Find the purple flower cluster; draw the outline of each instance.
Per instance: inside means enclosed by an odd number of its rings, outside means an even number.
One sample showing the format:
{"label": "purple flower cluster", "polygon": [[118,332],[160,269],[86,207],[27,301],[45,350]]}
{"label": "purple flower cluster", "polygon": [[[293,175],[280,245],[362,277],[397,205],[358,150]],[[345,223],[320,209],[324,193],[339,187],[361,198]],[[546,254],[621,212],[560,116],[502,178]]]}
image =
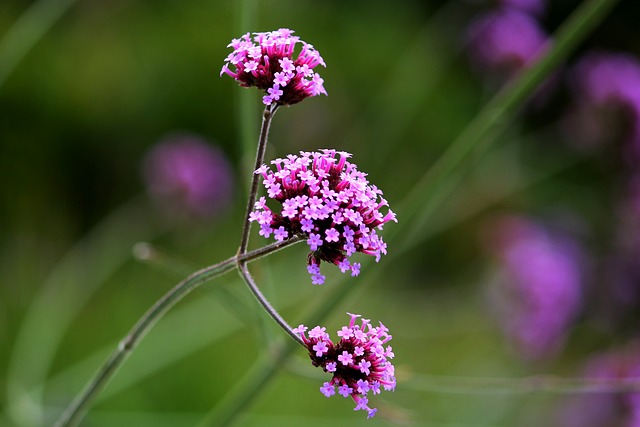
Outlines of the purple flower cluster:
{"label": "purple flower cluster", "polygon": [[627,148],[631,153],[634,161],[640,158],[640,61],[635,57],[628,54],[596,51],[589,53],[582,58],[575,67],[572,78],[577,117],[582,118],[578,123],[574,120],[571,124],[579,131],[585,129],[583,137],[579,136],[592,146],[599,141],[590,142],[594,134],[599,140],[606,139],[606,134],[615,134],[615,129],[610,129],[611,125],[610,114],[604,114],[608,111],[622,112],[627,124],[626,135],[628,142]]}
{"label": "purple flower cluster", "polygon": [[[249,32],[238,39],[233,39],[228,46],[234,49],[225,60],[220,75],[227,74],[236,80],[244,87],[254,86],[266,92],[263,98],[263,104],[291,105],[299,102],[308,97],[323,94],[327,94],[323,86],[323,79],[313,69],[319,65],[325,66],[323,59],[313,46],[303,41],[301,50],[295,60],[293,56],[295,47],[300,40],[298,36],[293,36],[293,31],[285,28],[270,32],[254,33],[253,42]],[[233,66],[236,70],[231,70],[228,66]]]}
{"label": "purple flower cluster", "polygon": [[301,325],[292,331],[300,336],[308,349],[312,364],[333,375],[331,381],[325,382],[320,390],[325,396],[330,397],[337,392],[345,398],[351,396],[356,404],[355,410],[366,410],[369,418],[374,416],[377,410],[368,406],[368,393],[375,395],[380,393],[382,388],[386,390],[394,390],[396,383],[394,366],[390,361],[394,356],[391,346],[384,346],[393,337],[388,334],[388,329],[380,322],[378,327],[373,327],[368,319],[362,319],[360,324],[355,324],[359,315],[350,314],[351,318],[348,326],[344,326],[337,333],[341,340],[334,344],[326,332],[326,328],[318,326],[312,329],[306,335],[307,327]]}
{"label": "purple flower cluster", "polygon": [[624,105],[631,109],[640,110],[640,63],[637,58],[627,54],[606,52],[591,52],[582,58],[576,66],[575,75],[578,84],[576,88],[576,95],[583,95],[592,102],[597,104],[616,103]]}
{"label": "purple flower cluster", "polygon": [[503,274],[502,280],[498,283],[494,295],[498,316],[507,336],[514,342],[522,355],[529,359],[537,359],[554,354],[563,343],[567,330],[581,308],[582,290],[582,256],[575,241],[566,236],[551,232],[535,222],[519,217],[508,217],[500,219],[492,230],[493,238],[497,240],[496,250]]}
{"label": "purple flower cluster", "polygon": [[[568,427],[596,427],[605,426],[636,427],[640,426],[640,393],[595,393],[573,398],[564,405],[562,413],[562,425]],[[619,380],[636,379],[640,378],[640,347],[637,342],[621,349],[592,357],[586,364],[583,376],[593,379]]]}
{"label": "purple flower cluster", "polygon": [[233,185],[233,175],[227,159],[222,151],[199,136],[188,134],[174,134],[163,139],[146,154],[143,166],[144,177],[148,192],[152,197],[160,202],[169,210],[176,214],[185,213],[197,217],[205,218],[216,214],[225,209],[231,201]]}
{"label": "purple flower cluster", "polygon": [[306,236],[311,252],[308,257],[308,269],[314,284],[324,284],[325,277],[320,272],[320,262],[325,261],[337,265],[342,272],[351,271],[352,276],[359,275],[360,265],[348,259],[357,252],[375,256],[377,262],[386,251],[386,245],[376,231],[389,221],[397,221],[394,213],[389,209],[385,215],[379,210],[388,204],[377,187],[369,184],[364,173],[358,171],[356,166],[348,161],[349,153],[326,149],[319,152],[300,152],[299,156],[290,154],[284,159],[279,158],[271,162],[276,168],[275,172],[263,164],[255,173],[262,175],[268,197],[280,203],[280,210],[274,211],[268,207],[265,197],[260,197],[249,219],[260,224],[260,235],[268,238],[272,233],[278,242],[296,235]]}

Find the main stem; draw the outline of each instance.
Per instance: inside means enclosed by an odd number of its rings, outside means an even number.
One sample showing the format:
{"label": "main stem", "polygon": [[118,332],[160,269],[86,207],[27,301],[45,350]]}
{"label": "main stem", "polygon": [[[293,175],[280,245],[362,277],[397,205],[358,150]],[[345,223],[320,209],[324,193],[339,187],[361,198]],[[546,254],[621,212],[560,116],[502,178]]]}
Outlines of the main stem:
{"label": "main stem", "polygon": [[291,337],[305,347],[304,341],[298,335],[294,333],[291,327],[273,307],[264,296],[258,287],[249,271],[245,262],[241,261],[239,263],[239,270],[241,275],[254,295],[263,307],[280,327],[286,331]]}
{"label": "main stem", "polygon": [[264,107],[263,116],[256,156],[252,177],[250,190],[246,209],[245,218],[243,225],[242,236],[240,246],[237,255],[241,255],[247,252],[250,229],[250,225],[249,216],[253,209],[257,196],[259,180],[259,176],[253,172],[263,164],[266,150],[271,119],[277,110],[278,104],[274,104]]}
{"label": "main stem", "polygon": [[81,420],[87,410],[100,392],[117,371],[142,338],[165,313],[192,290],[205,283],[232,270],[239,265],[245,266],[249,262],[255,260],[299,242],[301,239],[295,237],[290,239],[272,244],[241,255],[237,255],[219,263],[197,271],[179,283],[159,300],[143,315],[100,368],[95,375],[71,404],[56,423],[54,427],[65,427],[76,426]]}
{"label": "main stem", "polygon": [[[243,226],[241,242],[238,251],[237,267],[242,277],[251,291],[265,310],[281,328],[287,332],[291,337],[299,343],[304,346],[304,343],[300,337],[292,331],[292,329],[277,311],[269,302],[264,295],[259,289],[247,267],[246,262],[241,256],[247,252],[251,224],[249,220],[249,216],[253,209],[257,198],[258,186],[260,177],[256,173],[252,174],[251,186],[248,199]],[[278,108],[278,104],[273,104],[264,108],[261,128],[256,155],[254,171],[264,164],[264,158],[268,141],[268,137],[271,120]],[[299,238],[293,237],[298,240]]]}

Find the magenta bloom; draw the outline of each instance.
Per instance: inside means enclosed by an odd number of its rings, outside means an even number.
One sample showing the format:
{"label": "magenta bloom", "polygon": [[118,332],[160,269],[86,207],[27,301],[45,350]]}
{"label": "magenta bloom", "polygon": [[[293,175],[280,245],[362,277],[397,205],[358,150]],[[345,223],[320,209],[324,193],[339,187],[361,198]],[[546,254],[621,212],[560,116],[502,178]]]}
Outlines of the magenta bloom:
{"label": "magenta bloom", "polygon": [[519,11],[506,9],[494,12],[480,17],[471,24],[467,32],[472,57],[483,68],[504,72],[508,76],[521,69],[541,53],[548,40],[547,36],[533,17]]}
{"label": "magenta bloom", "polygon": [[631,109],[640,110],[640,61],[636,58],[627,54],[599,52],[591,52],[581,59],[575,69],[576,95],[586,98],[593,103],[602,105],[609,103],[623,104]]}
{"label": "magenta bloom", "polygon": [[221,212],[231,203],[233,178],[230,166],[223,152],[200,137],[188,134],[175,134],[165,138],[149,150],[145,158],[143,168],[145,182],[150,195],[170,211],[176,214],[186,213],[193,216],[203,218],[212,216]]}
{"label": "magenta bloom", "polygon": [[[570,399],[564,407],[562,414],[562,425],[568,427],[596,427],[607,426],[636,427],[640,426],[640,393],[591,393]],[[637,342],[624,348],[613,352],[601,354],[591,358],[587,363],[582,376],[595,379],[616,379],[620,380],[631,379],[637,380],[640,376],[640,347]]]}
{"label": "magenta bloom", "polygon": [[[226,59],[220,75],[227,74],[239,82],[241,86],[246,87],[254,86],[265,91],[263,99],[263,104],[291,105],[299,102],[308,97],[323,94],[327,94],[323,86],[323,79],[313,69],[319,65],[326,66],[320,54],[309,44],[300,40],[297,36],[293,36],[293,31],[285,28],[274,31],[263,33],[254,33],[253,42],[249,32],[239,39],[235,39],[227,46],[235,49]],[[293,58],[295,46],[300,41],[303,46],[297,57]],[[229,66],[235,67],[233,71]]]}
{"label": "magenta bloom", "polygon": [[576,317],[581,306],[583,273],[582,268],[582,255],[575,241],[564,235],[553,233],[536,223],[524,218],[516,217],[507,217],[500,220],[492,232],[497,241],[496,253],[502,270],[502,278],[497,284],[493,295],[498,316],[507,337],[514,342],[521,354],[528,359],[537,359],[551,356],[562,346],[566,334],[572,322]]}
{"label": "magenta bloom", "polygon": [[320,367],[326,372],[332,374],[332,379],[324,383],[320,390],[328,398],[337,392],[344,397],[351,396],[356,404],[355,410],[366,410],[369,418],[374,416],[377,410],[368,406],[368,394],[378,395],[382,389],[387,390],[394,390],[396,385],[394,365],[389,361],[395,357],[391,346],[384,346],[393,337],[388,334],[388,329],[380,322],[378,327],[373,327],[368,319],[362,319],[361,324],[355,324],[359,315],[350,314],[351,318],[349,325],[344,327],[336,334],[341,338],[335,345],[323,328],[318,326],[312,329],[306,334],[307,329],[303,324],[293,330],[300,336],[309,350],[309,355],[314,366]]}
{"label": "magenta bloom", "polygon": [[[612,129],[612,124],[616,125],[626,121],[624,130],[633,165],[640,156],[640,61],[636,57],[626,54],[606,52],[593,52],[588,54],[578,63],[572,76],[572,80],[576,101],[576,117],[580,120],[574,120],[573,126],[578,137],[593,145],[601,141],[593,141],[594,135],[596,139],[605,140],[611,135],[620,134],[619,130]],[[612,120],[611,112],[616,113],[621,120]]]}
{"label": "magenta bloom", "polygon": [[296,235],[305,236],[311,251],[308,257],[308,269],[314,284],[323,284],[325,277],[320,272],[320,262],[324,261],[337,265],[343,273],[350,270],[353,276],[360,274],[360,264],[351,262],[348,258],[357,252],[375,256],[377,262],[386,251],[386,245],[376,231],[389,221],[397,221],[394,213],[389,209],[385,215],[379,210],[388,204],[377,187],[368,184],[365,174],[357,170],[356,166],[347,161],[351,154],[323,149],[321,152],[300,152],[300,156],[288,155],[286,159],[277,159],[271,162],[277,167],[275,172],[264,165],[255,172],[262,175],[267,194],[281,205],[279,210],[275,211],[268,207],[264,196],[260,198],[250,216],[250,221],[256,221],[261,227],[260,234],[267,238],[273,233],[276,240],[281,241]]}

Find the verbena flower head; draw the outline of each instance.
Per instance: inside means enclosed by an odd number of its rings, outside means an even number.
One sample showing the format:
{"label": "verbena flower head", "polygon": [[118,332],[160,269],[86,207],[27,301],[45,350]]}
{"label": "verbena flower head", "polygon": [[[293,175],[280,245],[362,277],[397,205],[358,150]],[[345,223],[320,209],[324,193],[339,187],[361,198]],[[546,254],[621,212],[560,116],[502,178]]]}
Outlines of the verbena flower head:
{"label": "verbena flower head", "polygon": [[262,197],[256,202],[254,211],[250,214],[250,221],[257,221],[261,228],[259,233],[265,237],[273,235],[276,240],[282,241],[295,235],[305,236],[311,251],[308,257],[308,269],[314,284],[324,284],[325,277],[320,272],[320,262],[324,261],[337,265],[343,273],[351,270],[351,276],[358,276],[361,264],[351,262],[350,257],[357,252],[375,256],[377,262],[386,251],[386,245],[377,233],[387,221],[397,221],[394,213],[389,208],[385,215],[379,210],[388,204],[377,187],[369,184],[364,173],[358,171],[356,166],[348,161],[349,153],[326,149],[319,152],[302,152],[272,161],[276,172],[263,165],[255,173],[262,175],[268,197],[281,205],[275,210],[267,206],[266,198]]}
{"label": "verbena flower head", "polygon": [[493,238],[498,241],[495,250],[501,269],[502,276],[493,292],[494,300],[498,316],[507,337],[515,344],[521,355],[528,359],[538,359],[552,356],[561,346],[572,322],[576,317],[581,306],[583,273],[582,269],[583,257],[577,243],[567,235],[552,232],[534,221],[521,217],[510,216],[499,219],[491,230]]}
{"label": "verbena flower head", "polygon": [[156,200],[173,213],[178,214],[186,213],[192,216],[203,218],[210,217],[223,211],[231,201],[233,185],[232,170],[224,153],[203,138],[196,135],[181,133],[165,137],[146,154],[143,166],[144,179],[150,196]]}
{"label": "verbena flower head", "polygon": [[[326,66],[320,54],[309,44],[294,36],[292,30],[283,28],[275,31],[262,33],[254,33],[253,38],[249,32],[238,39],[233,39],[228,46],[234,49],[225,60],[220,75],[227,74],[239,82],[241,86],[246,87],[254,86],[265,91],[263,101],[264,105],[291,105],[299,102],[308,97],[326,93],[323,84],[323,79],[313,69],[319,65]],[[295,48],[298,41],[303,45],[296,58],[293,57]]]}
{"label": "verbena flower head", "polygon": [[395,368],[390,361],[394,356],[391,346],[385,345],[391,340],[392,336],[388,334],[388,329],[381,323],[376,327],[372,326],[369,319],[363,319],[357,324],[358,315],[350,314],[351,319],[348,326],[344,326],[337,333],[340,340],[334,343],[323,327],[318,326],[307,332],[307,327],[301,325],[293,331],[300,336],[307,347],[313,365],[321,368],[332,375],[332,379],[324,383],[320,390],[327,398],[337,393],[345,397],[351,397],[356,404],[355,410],[366,410],[369,418],[374,416],[378,409],[369,407],[368,396],[379,394],[382,390],[394,390],[396,385]]}

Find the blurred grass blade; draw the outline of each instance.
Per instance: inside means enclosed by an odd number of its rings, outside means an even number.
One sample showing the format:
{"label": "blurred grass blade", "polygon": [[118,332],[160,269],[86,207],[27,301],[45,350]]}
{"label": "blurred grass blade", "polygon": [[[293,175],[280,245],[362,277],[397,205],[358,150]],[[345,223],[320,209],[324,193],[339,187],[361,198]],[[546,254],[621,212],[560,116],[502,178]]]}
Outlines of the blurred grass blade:
{"label": "blurred grass blade", "polygon": [[[479,147],[486,149],[506,127],[512,114],[523,104],[536,88],[558,65],[570,55],[575,48],[604,17],[619,0],[587,0],[577,9],[557,31],[554,44],[540,60],[497,94],[480,112],[435,164],[408,193],[398,216],[403,227],[391,227],[392,233],[386,233],[385,238],[388,242],[401,240],[403,233],[419,233],[426,217],[419,215],[421,209],[433,210],[441,203],[442,197],[438,197],[438,203],[432,202],[432,196],[439,187],[473,150]],[[287,342],[267,360],[257,364],[245,377],[238,387],[205,418],[200,426],[214,426],[231,425],[243,411],[247,410],[278,370],[285,362],[296,344]],[[319,324],[356,286],[337,286],[315,311],[307,324]],[[363,275],[369,270],[363,268]]]}
{"label": "blurred grass blade", "polygon": [[451,174],[473,150],[484,151],[506,127],[515,112],[554,69],[571,54],[578,44],[589,34],[592,29],[602,21],[609,11],[619,0],[587,0],[575,11],[559,29],[555,35],[553,43],[546,54],[537,62],[504,87],[481,111],[430,169],[410,191],[398,212],[399,224],[387,234],[387,240],[396,234],[417,234],[440,200],[432,201],[433,195],[437,193],[445,178]]}
{"label": "blurred grass blade", "polygon": [[33,47],[66,11],[77,0],[41,0],[33,2],[6,33],[0,42],[0,89],[14,70]]}
{"label": "blurred grass blade", "polygon": [[40,292],[33,301],[24,317],[11,353],[7,381],[8,404],[6,410],[16,425],[42,425],[42,397],[37,391],[45,381],[54,357],[69,325],[107,278],[131,258],[130,250],[135,241],[151,239],[161,231],[149,219],[146,199],[134,199],[105,219],[67,253],[45,281]]}
{"label": "blurred grass blade", "polygon": [[[461,46],[452,47],[447,43],[443,43],[443,38],[448,41],[455,38],[451,32],[460,9],[458,2],[450,1],[439,8],[423,25],[419,32],[411,37],[412,42],[394,61],[389,73],[361,114],[361,118],[351,126],[343,141],[357,140],[365,130],[368,135],[375,135],[379,141],[391,141],[401,139],[413,120],[418,119],[421,110],[433,89],[443,77],[459,53]],[[384,143],[376,145],[376,155],[374,159],[378,168],[384,165],[390,153],[397,145]],[[430,61],[430,58],[438,58],[438,61]],[[402,102],[397,101],[401,98]]]}

